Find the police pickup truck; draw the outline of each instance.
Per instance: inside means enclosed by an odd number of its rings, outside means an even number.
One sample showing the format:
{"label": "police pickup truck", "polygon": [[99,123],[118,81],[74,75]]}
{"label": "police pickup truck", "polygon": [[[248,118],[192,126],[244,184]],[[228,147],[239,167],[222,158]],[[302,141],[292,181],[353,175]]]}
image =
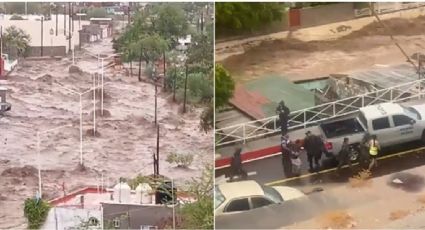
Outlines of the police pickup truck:
{"label": "police pickup truck", "polygon": [[[349,137],[349,143],[357,149],[366,133],[372,135],[376,135],[381,147],[386,147],[413,141],[418,140],[425,142],[425,104],[407,107],[394,103],[382,103],[361,108],[358,113],[349,116],[324,122],[319,124],[318,128],[324,141],[327,151],[336,157],[341,149],[344,137]],[[351,160],[357,160],[358,154],[353,154]]]}

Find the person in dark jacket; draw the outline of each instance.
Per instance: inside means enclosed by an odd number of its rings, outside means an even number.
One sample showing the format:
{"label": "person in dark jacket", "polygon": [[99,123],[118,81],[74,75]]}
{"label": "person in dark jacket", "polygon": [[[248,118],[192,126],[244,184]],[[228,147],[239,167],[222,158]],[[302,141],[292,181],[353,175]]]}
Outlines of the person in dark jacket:
{"label": "person in dark jacket", "polygon": [[230,181],[232,181],[234,177],[235,176],[239,176],[243,179],[245,179],[247,178],[247,174],[245,170],[243,169],[242,164],[241,156],[242,148],[238,148],[235,152],[231,160],[231,168]]}
{"label": "person in dark jacket", "polygon": [[345,137],[343,140],[343,144],[340,151],[338,155],[338,163],[337,172],[340,172],[341,167],[345,164],[348,164],[350,169],[352,169],[351,155],[350,151],[349,138]]}
{"label": "person in dark jacket", "polygon": [[284,136],[287,134],[288,130],[288,124],[290,111],[288,107],[285,104],[283,100],[279,103],[279,104],[276,110],[276,112],[279,116],[279,120],[281,128],[281,135]]}
{"label": "person in dark jacket", "polygon": [[284,173],[286,177],[291,177],[292,175],[292,166],[291,159],[292,151],[289,147],[290,142],[289,137],[288,135],[285,135],[281,137],[281,147],[282,161],[282,165]]}
{"label": "person in dark jacket", "polygon": [[323,142],[321,138],[318,136],[313,134],[309,131],[307,131],[306,136],[304,140],[304,147],[306,151],[308,159],[309,164],[310,172],[313,172],[320,169],[320,159],[321,159],[324,148]]}

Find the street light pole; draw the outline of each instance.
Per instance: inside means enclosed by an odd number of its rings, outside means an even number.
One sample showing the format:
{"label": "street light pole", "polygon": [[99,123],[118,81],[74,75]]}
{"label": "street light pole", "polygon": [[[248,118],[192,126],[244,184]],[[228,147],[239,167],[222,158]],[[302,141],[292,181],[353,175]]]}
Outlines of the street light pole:
{"label": "street light pole", "polygon": [[98,74],[94,74],[93,79],[93,136],[96,136],[96,75]]}
{"label": "street light pole", "polygon": [[79,94],[79,100],[80,98],[79,106],[80,104],[79,109],[80,115],[80,165],[83,166],[83,134],[82,117],[82,94]]}
{"label": "street light pole", "polygon": [[38,169],[38,192],[41,200],[42,196],[41,179],[41,169],[40,152],[40,135],[38,131],[37,134],[37,153]]}
{"label": "street light pole", "polygon": [[104,94],[104,60],[102,57],[101,63],[102,67],[101,80],[101,114],[103,117],[103,112],[104,104],[103,106]]}
{"label": "street light pole", "polygon": [[43,56],[43,26],[44,18],[42,15],[41,20],[41,48],[40,53],[41,51],[41,56]]}

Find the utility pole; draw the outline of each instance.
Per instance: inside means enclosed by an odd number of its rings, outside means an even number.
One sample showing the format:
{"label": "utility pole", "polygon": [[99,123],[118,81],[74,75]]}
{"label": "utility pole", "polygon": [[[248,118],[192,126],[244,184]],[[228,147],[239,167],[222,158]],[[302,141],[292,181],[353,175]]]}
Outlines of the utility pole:
{"label": "utility pole", "polygon": [[186,108],[187,92],[187,85],[188,71],[188,67],[186,62],[185,67],[185,81],[184,96],[183,112],[184,113],[186,112]]}
{"label": "utility pole", "polygon": [[64,36],[66,36],[66,7],[64,3],[63,7],[64,13]]}
{"label": "utility pole", "polygon": [[68,15],[69,19],[69,25],[68,29],[69,33],[69,52],[71,52],[71,40],[72,36],[71,25],[72,21],[71,23],[72,19],[71,12],[71,2],[69,2],[69,17]]}
{"label": "utility pole", "polygon": [[157,79],[155,79],[155,125],[157,125]]}
{"label": "utility pole", "polygon": [[42,15],[41,20],[41,46],[40,53],[41,51],[41,56],[43,56],[43,28],[44,18]]}
{"label": "utility pole", "polygon": [[1,55],[3,54],[3,39],[2,26],[0,26],[0,57],[1,59]]}
{"label": "utility pole", "polygon": [[132,3],[129,3],[128,10],[128,16],[127,14],[128,18],[128,26],[129,26],[131,22],[130,13],[131,15],[130,4]]}
{"label": "utility pole", "polygon": [[156,155],[157,153],[156,158],[156,175],[159,176],[159,125],[157,125],[157,148]]}
{"label": "utility pole", "polygon": [[74,32],[74,22],[73,17],[74,13],[73,8],[74,4],[72,2],[71,5],[71,14],[72,28],[72,32]]}
{"label": "utility pole", "polygon": [[175,66],[174,71],[173,86],[173,102],[177,101],[176,100],[175,95],[176,97],[176,84],[177,76],[176,72],[177,68]]}
{"label": "utility pole", "polygon": [[55,35],[58,36],[58,6],[59,5],[55,4],[56,12],[56,25],[55,30],[56,28]]}
{"label": "utility pole", "polygon": [[204,28],[204,14],[203,16],[204,13],[202,8],[201,13],[201,34],[203,34]]}
{"label": "utility pole", "polygon": [[164,67],[163,73],[163,77],[164,75],[163,80],[163,87],[165,92],[166,90],[166,62],[165,49],[163,52],[163,69]]}

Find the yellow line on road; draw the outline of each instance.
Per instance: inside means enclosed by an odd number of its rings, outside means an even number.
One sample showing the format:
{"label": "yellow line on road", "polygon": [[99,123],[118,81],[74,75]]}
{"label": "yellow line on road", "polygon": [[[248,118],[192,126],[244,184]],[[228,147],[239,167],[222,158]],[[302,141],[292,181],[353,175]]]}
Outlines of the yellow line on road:
{"label": "yellow line on road", "polygon": [[[310,173],[306,174],[296,177],[287,178],[280,180],[269,182],[264,185],[271,186],[295,180],[309,177],[316,174],[322,173],[326,173],[330,172],[335,171],[338,169],[336,167],[334,168],[324,170],[314,173]],[[383,157],[378,157],[378,160],[381,160],[397,156],[401,156],[409,153],[416,152],[421,150],[425,150],[425,147],[421,147],[419,148],[413,149],[400,152],[388,155],[382,156]],[[349,165],[345,165],[341,168],[347,168],[348,166]],[[360,164],[358,162],[351,165],[354,165],[352,166]]]}

